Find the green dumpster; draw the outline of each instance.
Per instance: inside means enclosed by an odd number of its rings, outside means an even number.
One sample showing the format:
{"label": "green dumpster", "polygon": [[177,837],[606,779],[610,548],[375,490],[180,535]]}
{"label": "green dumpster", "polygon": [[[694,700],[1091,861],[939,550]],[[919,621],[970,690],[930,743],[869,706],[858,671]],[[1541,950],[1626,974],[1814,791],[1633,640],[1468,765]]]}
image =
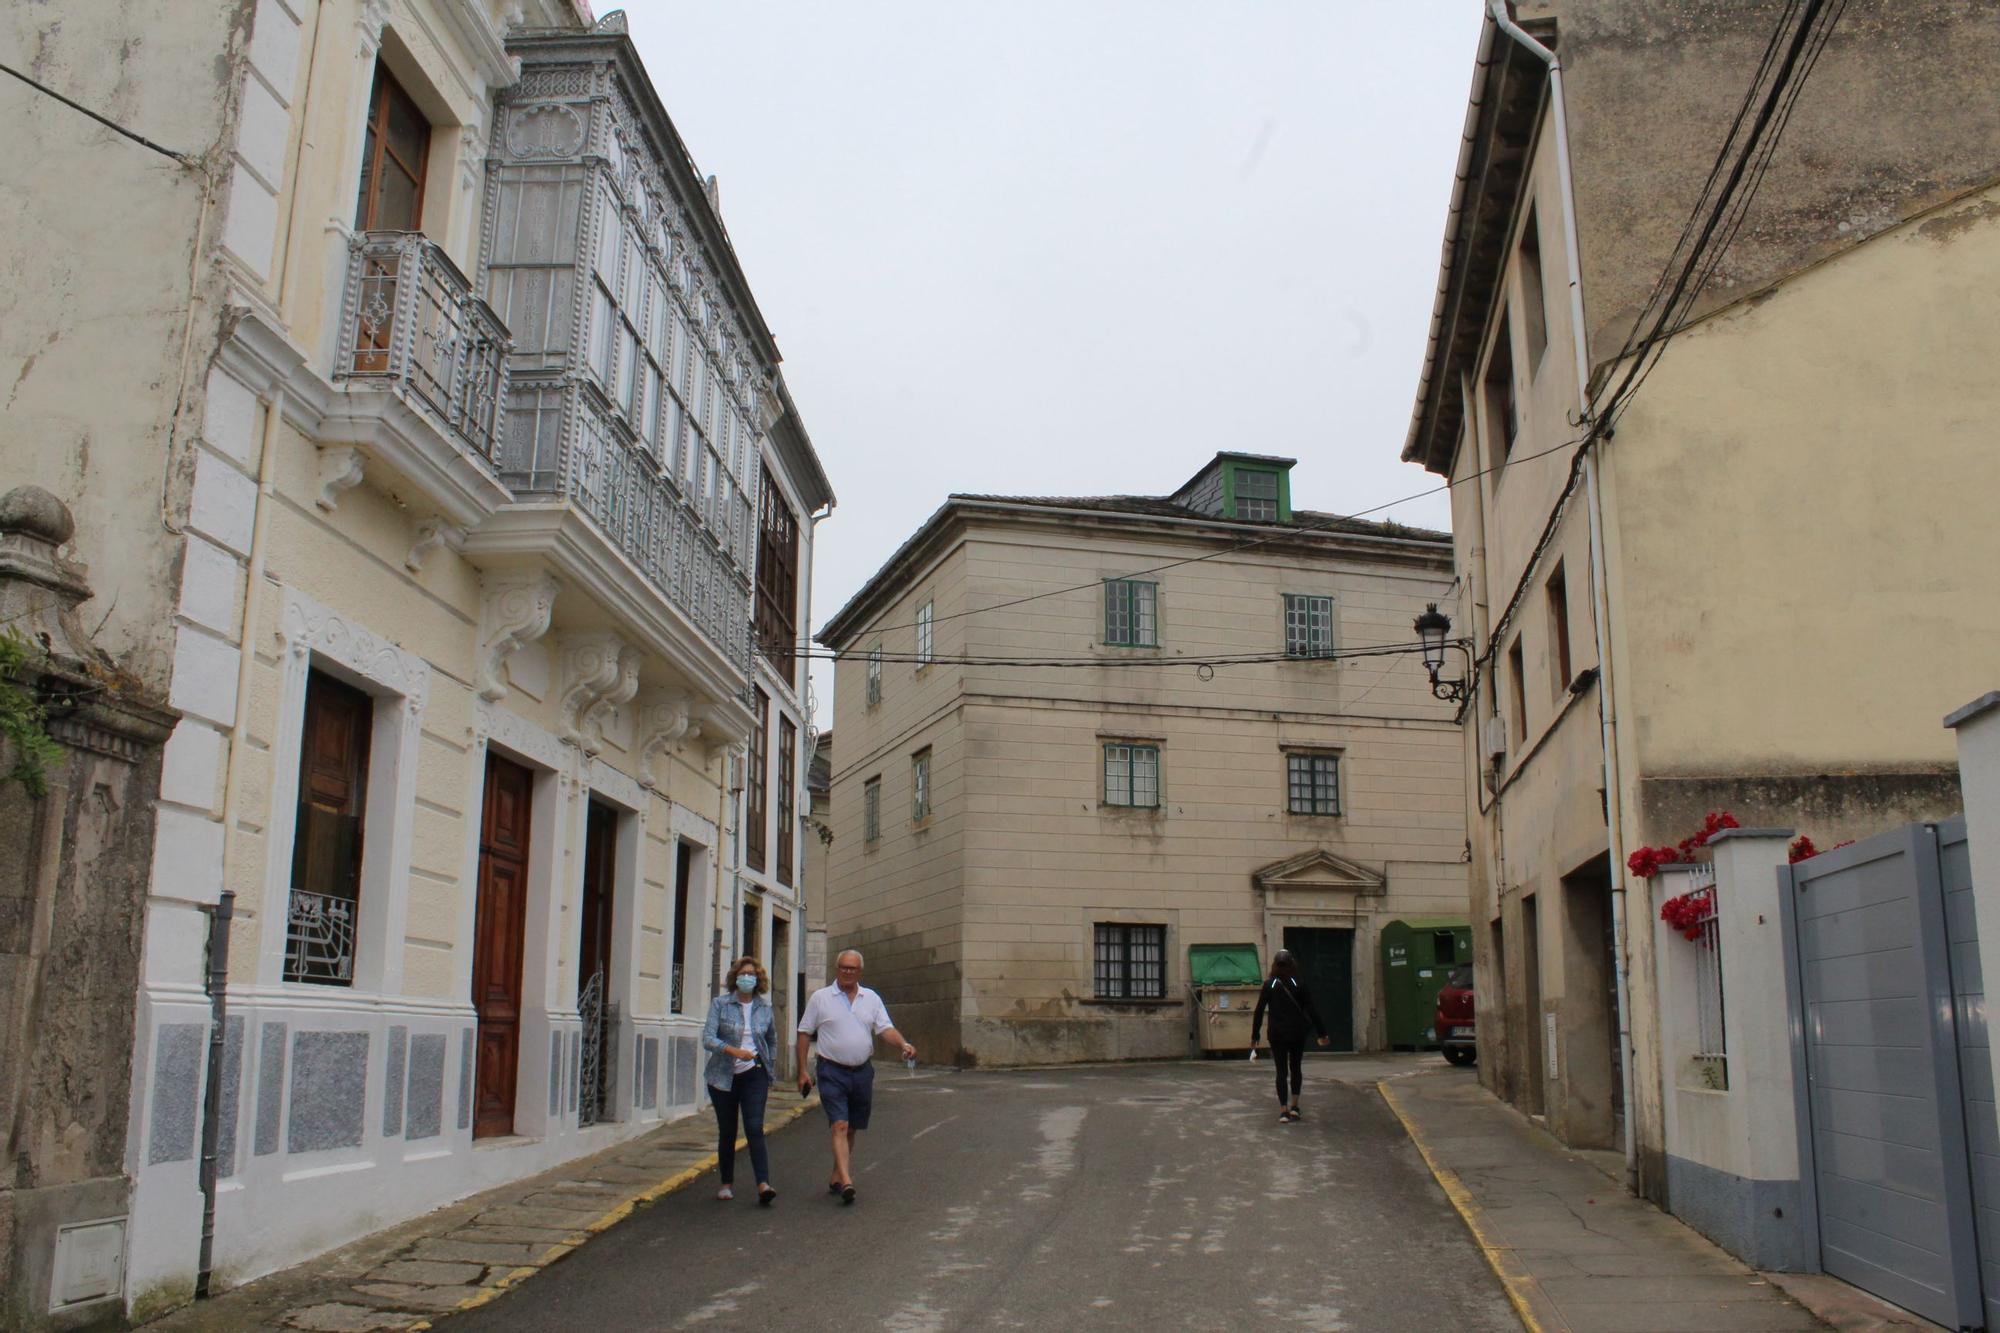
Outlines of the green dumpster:
{"label": "green dumpster", "polygon": [[1189,947],[1189,977],[1194,996],[1195,1048],[1210,1057],[1218,1053],[1246,1051],[1249,1047],[1249,1027],[1262,977],[1255,944],[1197,944]]}
{"label": "green dumpster", "polygon": [[1394,920],[1382,927],[1383,972],[1387,1037],[1391,1049],[1411,1050],[1436,1048],[1437,1043],[1429,1031],[1434,1021],[1438,993],[1456,965],[1472,963],[1471,927],[1465,919],[1445,917],[1418,917]]}

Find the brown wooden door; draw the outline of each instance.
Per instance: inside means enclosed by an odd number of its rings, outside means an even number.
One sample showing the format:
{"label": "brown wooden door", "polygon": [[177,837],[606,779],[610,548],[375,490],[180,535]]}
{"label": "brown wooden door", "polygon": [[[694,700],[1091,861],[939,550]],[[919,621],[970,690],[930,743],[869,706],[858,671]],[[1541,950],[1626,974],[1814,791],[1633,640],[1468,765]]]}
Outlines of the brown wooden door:
{"label": "brown wooden door", "polygon": [[581,913],[580,965],[578,975],[579,998],[593,975],[605,971],[607,985],[611,953],[613,895],[616,857],[616,816],[610,809],[593,801],[589,806],[587,815],[584,880]]}
{"label": "brown wooden door", "polygon": [[530,770],[489,753],[486,767],[475,925],[472,1001],[478,1011],[478,1044],[474,1138],[513,1134],[518,1066],[529,843],[533,777]]}

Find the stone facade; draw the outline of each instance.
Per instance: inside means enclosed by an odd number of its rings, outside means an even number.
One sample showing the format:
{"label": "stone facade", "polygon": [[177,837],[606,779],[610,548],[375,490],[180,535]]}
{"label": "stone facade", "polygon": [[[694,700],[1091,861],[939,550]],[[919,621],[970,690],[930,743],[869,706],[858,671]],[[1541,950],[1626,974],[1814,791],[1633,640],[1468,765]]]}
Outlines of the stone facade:
{"label": "stone facade", "polygon": [[[180,166],[37,105],[40,160],[93,204],[75,226],[42,226],[8,329],[7,468],[73,502],[117,666],[181,713],[136,810],[158,797],[158,839],[140,874],[138,992],[121,1000],[134,1057],[121,1155],[134,1167],[124,1302],[134,1317],[298,1261],[402,1217],[596,1149],[700,1105],[696,1040],[718,953],[750,932],[740,908],[753,899],[773,971],[798,970],[791,889],[759,895],[741,873],[753,685],[797,723],[804,691],[753,642],[763,520],[782,505],[799,531],[780,579],[792,621],[808,621],[812,523],[833,497],[778,370],[778,355],[706,187],[640,65],[620,14],[595,22],[568,0],[298,4],[245,0],[142,24],[118,5],[63,24],[25,12],[0,21],[115,114],[169,108],[146,124],[191,156]],[[346,805],[330,806],[311,764],[332,750],[312,700],[337,695],[360,710]],[[225,889],[235,896],[214,1096],[208,1095],[207,925]],[[219,1145],[213,1264],[199,1264],[204,1135]],[[331,847],[354,875],[345,898],[300,887]],[[391,217],[385,125],[398,130],[409,217]],[[158,218],[160,245],[133,249],[116,218]],[[523,777],[519,805],[487,776],[495,759]],[[116,79],[79,69],[107,49],[124,52]],[[188,96],[190,67],[215,71],[219,89]],[[53,197],[40,176],[15,195]]]}
{"label": "stone facade", "polygon": [[[1351,953],[1352,989],[1322,1001],[1341,1047],[1370,1050],[1384,1044],[1379,927],[1398,917],[1456,914],[1463,902],[1463,843],[1455,730],[1412,656],[1286,657],[1286,595],[1331,599],[1324,645],[1338,655],[1411,646],[1413,617],[1449,588],[1443,535],[1286,512],[1283,524],[1223,517],[1219,490],[1167,500],[1114,497],[1073,500],[953,496],[828,625],[820,639],[837,653],[827,915],[830,948],[859,947],[900,1028],[932,1059],[972,1065],[1187,1056],[1196,1020],[1188,985],[1189,946],[1252,943],[1265,961],[1292,928],[1337,931]],[[1157,929],[1163,974],[1150,994],[1107,996],[1095,970],[1104,927]],[[1109,643],[1105,582],[1134,574],[1155,586],[1153,643]],[[1337,759],[1339,814],[1294,812],[1286,784],[1291,754]],[[1107,765],[1134,747],[1157,756],[1157,801],[1107,787]],[[917,758],[927,759],[927,809],[914,807]],[[929,606],[929,662],[918,635]]]}

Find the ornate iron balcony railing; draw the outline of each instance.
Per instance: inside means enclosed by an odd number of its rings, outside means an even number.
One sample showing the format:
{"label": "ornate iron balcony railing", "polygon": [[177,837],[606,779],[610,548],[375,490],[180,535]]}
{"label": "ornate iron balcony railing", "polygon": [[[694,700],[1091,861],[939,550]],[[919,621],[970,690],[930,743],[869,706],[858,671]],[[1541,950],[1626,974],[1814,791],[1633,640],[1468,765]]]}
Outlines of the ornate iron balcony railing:
{"label": "ornate iron balcony railing", "polygon": [[353,976],[357,904],[353,900],[294,889],[290,893],[283,977],[288,981],[341,985],[352,984]]}
{"label": "ornate iron balcony railing", "polygon": [[425,411],[474,454],[492,463],[501,440],[509,379],[510,332],[442,250],[421,232],[366,232],[353,238],[344,298],[337,380],[382,382]]}

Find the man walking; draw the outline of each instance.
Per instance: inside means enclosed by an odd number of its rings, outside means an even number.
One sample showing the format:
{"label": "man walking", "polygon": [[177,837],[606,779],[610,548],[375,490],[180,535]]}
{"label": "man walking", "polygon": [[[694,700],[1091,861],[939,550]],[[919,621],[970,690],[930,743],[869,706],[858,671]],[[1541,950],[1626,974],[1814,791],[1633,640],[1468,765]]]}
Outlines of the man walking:
{"label": "man walking", "polygon": [[840,1195],[843,1204],[852,1204],[857,1196],[852,1176],[855,1135],[867,1127],[872,1107],[873,1073],[871,1058],[877,1036],[898,1047],[905,1060],[914,1060],[917,1050],[894,1028],[879,995],[860,984],[864,961],[859,950],[842,951],[835,960],[836,982],[815,992],[809,999],[797,1030],[797,1063],[801,1096],[809,1094],[814,1082],[805,1072],[809,1038],[818,1040],[817,1072],[823,1107],[831,1125],[833,1169],[828,1192]]}

